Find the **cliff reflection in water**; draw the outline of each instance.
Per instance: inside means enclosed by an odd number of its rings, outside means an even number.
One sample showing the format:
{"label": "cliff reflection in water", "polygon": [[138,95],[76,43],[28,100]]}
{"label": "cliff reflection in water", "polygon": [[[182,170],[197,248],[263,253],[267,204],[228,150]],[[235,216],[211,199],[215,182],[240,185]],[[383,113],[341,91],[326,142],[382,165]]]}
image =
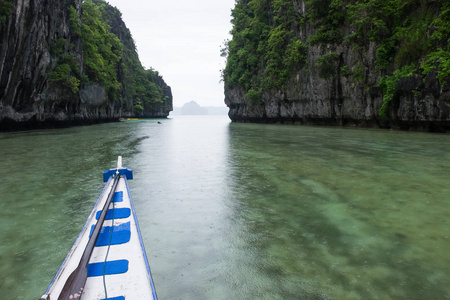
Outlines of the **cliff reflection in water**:
{"label": "cliff reflection in water", "polygon": [[154,119],[39,132],[0,134],[0,155],[3,159],[0,210],[0,289],[6,299],[30,299],[39,297],[54,275],[86,219],[102,187],[101,172],[113,164],[118,154],[124,155],[124,165],[133,169],[135,179],[129,182],[158,294],[161,299],[442,299],[449,296],[450,261],[446,252],[450,247],[450,222],[447,216],[450,175],[448,171],[450,135],[317,127],[263,125],[230,123],[225,116],[177,116],[158,125]]}

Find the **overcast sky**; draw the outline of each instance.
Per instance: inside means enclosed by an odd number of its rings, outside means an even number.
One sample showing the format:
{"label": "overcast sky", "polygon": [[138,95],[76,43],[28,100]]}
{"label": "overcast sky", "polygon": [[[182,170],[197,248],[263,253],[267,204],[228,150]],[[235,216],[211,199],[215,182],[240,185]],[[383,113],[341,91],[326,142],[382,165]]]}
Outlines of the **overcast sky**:
{"label": "overcast sky", "polygon": [[145,68],[152,67],[162,75],[166,83],[171,86],[174,99],[174,105],[179,107],[187,102],[195,101],[202,106],[225,106],[224,101],[223,83],[220,82],[220,70],[224,68],[225,62],[224,58],[220,57],[220,49],[223,45],[223,41],[230,38],[229,32],[231,28],[231,10],[234,6],[235,0],[150,0],[146,1],[138,0],[105,0],[122,11],[122,18],[131,32],[136,44],[141,62]]}

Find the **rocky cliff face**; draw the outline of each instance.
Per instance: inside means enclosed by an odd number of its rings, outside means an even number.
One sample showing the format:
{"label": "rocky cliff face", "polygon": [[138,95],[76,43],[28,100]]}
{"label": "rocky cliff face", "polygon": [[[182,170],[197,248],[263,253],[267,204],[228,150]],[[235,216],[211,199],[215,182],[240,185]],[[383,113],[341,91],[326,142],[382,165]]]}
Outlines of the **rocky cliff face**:
{"label": "rocky cliff face", "polygon": [[[73,38],[69,27],[67,5],[62,1],[55,0],[43,1],[18,0],[13,3],[15,7],[10,16],[0,25],[1,41],[0,64],[0,123],[29,122],[42,121],[51,118],[55,120],[67,119],[67,114],[75,111],[72,106],[78,104],[71,101],[58,101],[61,97],[62,91],[58,87],[50,85],[46,79],[45,75],[48,69],[55,63],[50,54],[50,46],[53,41],[63,37],[71,40],[80,54],[77,58],[78,62],[82,62],[81,53],[81,40]],[[79,11],[82,0],[71,2]]]}
{"label": "rocky cliff face", "polygon": [[[450,130],[450,85],[441,86],[435,76],[431,75],[427,77],[417,76],[402,79],[398,85],[398,91],[388,110],[388,118],[384,119],[380,117],[379,112],[383,102],[383,92],[376,85],[380,78],[380,74],[373,67],[366,70],[368,84],[362,83],[353,84],[346,77],[341,75],[334,79],[321,79],[313,67],[310,72],[299,72],[286,84],[282,90],[267,90],[263,92],[261,102],[256,104],[246,97],[245,90],[241,87],[225,88],[225,102],[229,109],[229,118],[235,122],[249,122],[344,126],[379,127],[385,128],[439,131]],[[348,48],[341,57],[344,62],[352,62],[356,55]],[[317,56],[311,51],[308,59],[313,66]]]}
{"label": "rocky cliff face", "polygon": [[[87,123],[112,120],[121,117],[138,115],[134,110],[134,99],[115,101],[101,83],[86,79],[82,37],[71,26],[74,21],[69,8],[74,9],[76,17],[80,20],[83,0],[14,0],[12,9],[7,16],[0,18],[0,94],[0,128],[12,129],[25,127],[30,128],[53,125]],[[164,91],[165,101],[162,105],[158,103],[147,109],[141,116],[150,117],[167,117],[172,107],[172,97],[170,89],[160,77],[158,82]],[[70,81],[63,78],[49,79],[49,74],[63,64],[70,65],[68,72],[73,75],[74,88],[67,87]],[[114,22],[126,28],[120,18]],[[122,36],[122,40],[131,39],[128,31],[128,36]],[[127,86],[126,82],[121,82],[122,86]]]}
{"label": "rocky cliff face", "polygon": [[[448,79],[438,81],[436,69],[424,75],[419,71],[403,76],[399,76],[395,82],[395,90],[390,101],[386,101],[386,90],[380,82],[389,75],[399,66],[394,63],[399,44],[390,53],[389,65],[383,69],[380,65],[380,50],[385,40],[375,38],[357,42],[336,38],[336,36],[354,37],[360,28],[345,19],[324,30],[332,12],[331,1],[286,1],[285,7],[277,8],[271,7],[273,15],[258,18],[263,23],[266,20],[266,32],[270,32],[266,38],[267,42],[261,41],[253,49],[258,62],[251,81],[249,74],[236,72],[240,62],[245,59],[244,69],[252,70],[251,56],[245,54],[252,51],[250,34],[239,28],[244,19],[243,14],[254,20],[259,17],[257,8],[248,1],[238,1],[234,14],[233,40],[229,44],[228,63],[224,73],[225,87],[225,103],[230,108],[229,115],[233,122],[247,122],[361,126],[442,131],[450,129],[450,83]],[[291,49],[294,39],[300,46],[296,53],[302,52],[304,56],[297,68],[286,68],[289,72],[282,84],[263,84],[269,75],[270,61],[274,61],[274,53],[270,44],[273,38],[283,36],[275,31],[284,26],[287,30],[285,42],[277,42],[287,49]],[[312,16],[318,15],[314,4],[324,6],[326,19],[313,21]],[[283,25],[277,20],[289,15],[289,7],[294,18]],[[347,1],[340,1],[342,5],[339,9],[339,13],[348,14]],[[278,65],[285,63],[291,53],[277,61]],[[439,14],[438,9],[433,11],[436,18]],[[316,12],[316,14],[308,14],[308,10]],[[380,116],[380,110],[385,112]]]}

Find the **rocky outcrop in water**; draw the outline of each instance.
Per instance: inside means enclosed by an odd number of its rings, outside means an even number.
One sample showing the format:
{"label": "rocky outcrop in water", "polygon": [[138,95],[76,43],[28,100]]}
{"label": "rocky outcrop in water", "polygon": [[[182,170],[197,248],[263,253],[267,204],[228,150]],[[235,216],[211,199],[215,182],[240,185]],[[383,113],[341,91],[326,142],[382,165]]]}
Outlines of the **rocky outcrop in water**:
{"label": "rocky outcrop in water", "polygon": [[[44,126],[65,125],[115,120],[121,117],[167,117],[172,107],[172,97],[170,88],[155,70],[144,70],[138,59],[134,43],[128,30],[121,19],[120,12],[103,1],[59,0],[15,0],[11,2],[2,1],[0,23],[0,129],[34,128]],[[113,43],[107,51],[114,54],[111,59],[103,55],[103,61],[109,64],[109,69],[96,69],[89,57],[88,46],[90,47],[87,27],[89,22],[83,20],[81,13],[85,5],[94,16],[101,18],[102,26],[107,29],[105,36]],[[103,31],[92,26],[88,30],[95,33]],[[109,31],[115,33],[117,37],[109,35]],[[114,44],[116,38],[120,43]],[[135,81],[140,84],[137,89]],[[147,90],[154,91],[150,95]],[[97,53],[103,54],[99,49]]]}
{"label": "rocky outcrop in water", "polygon": [[233,121],[275,123],[361,126],[441,131],[450,130],[450,83],[448,71],[444,71],[450,59],[446,50],[449,31],[446,11],[450,6],[441,1],[422,2],[418,1],[388,1],[376,4],[372,1],[322,1],[317,0],[301,1],[279,1],[272,3],[262,0],[238,0],[233,11],[233,38],[224,50],[228,57],[227,66],[224,71],[225,91],[225,103],[230,108],[229,115]]}

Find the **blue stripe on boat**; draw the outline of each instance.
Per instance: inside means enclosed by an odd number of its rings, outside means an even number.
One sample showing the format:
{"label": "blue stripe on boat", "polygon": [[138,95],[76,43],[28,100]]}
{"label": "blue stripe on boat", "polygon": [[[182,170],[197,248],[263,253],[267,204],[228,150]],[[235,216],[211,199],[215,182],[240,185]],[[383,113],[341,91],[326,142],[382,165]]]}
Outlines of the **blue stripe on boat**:
{"label": "blue stripe on boat", "polygon": [[[114,209],[109,209],[106,215],[106,216],[105,220],[109,220],[113,219],[113,213],[114,215],[114,219],[128,218],[131,214],[131,212],[130,208],[116,208],[113,210]],[[102,211],[98,211],[96,215],[96,216],[97,221]]]}
{"label": "blue stripe on boat", "polygon": [[[129,242],[131,235],[130,227],[130,222],[127,222],[113,227],[112,236],[111,235],[111,226],[104,226],[101,230],[95,245],[96,247],[103,246],[108,246],[111,238],[111,245],[123,244]],[[89,237],[91,236],[94,229],[96,225],[92,225]]]}
{"label": "blue stripe on boat", "polygon": [[[108,300],[125,300],[125,297],[123,296],[118,296],[120,297],[108,298]],[[105,299],[100,299],[103,300],[107,300]]]}
{"label": "blue stripe on boat", "polygon": [[112,200],[112,202],[116,202],[115,203],[119,202],[123,202],[123,192],[121,191],[119,192],[115,192],[114,196]]}
{"label": "blue stripe on boat", "polygon": [[[106,261],[105,275],[110,275],[126,273],[128,270],[128,264],[129,264],[128,260],[118,260],[114,261]],[[104,262],[100,262],[98,263],[92,263],[87,266],[88,277],[103,276],[103,274]]]}

